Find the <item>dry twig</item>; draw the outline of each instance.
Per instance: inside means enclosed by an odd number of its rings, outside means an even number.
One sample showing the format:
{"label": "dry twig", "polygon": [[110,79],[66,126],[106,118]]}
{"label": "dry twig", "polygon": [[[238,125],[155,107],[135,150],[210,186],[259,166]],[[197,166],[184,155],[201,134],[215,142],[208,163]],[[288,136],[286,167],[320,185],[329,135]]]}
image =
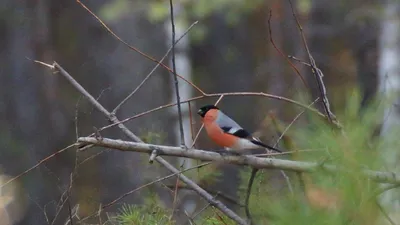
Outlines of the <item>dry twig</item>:
{"label": "dry twig", "polygon": [[194,88],[202,94],[205,94],[202,90],[191,82],[186,79],[178,74],[174,73],[174,71],[170,68],[161,62],[131,45],[129,44],[118,36],[94,13],[84,4],[79,0],[76,0],[78,4],[79,4],[93,16],[112,36],[125,45],[130,49],[138,53],[144,57],[158,64],[170,72],[173,73],[181,79],[183,80]]}
{"label": "dry twig", "polygon": [[314,75],[317,83],[324,108],[327,117],[330,122],[336,125],[340,128],[342,128],[341,127],[335,116],[331,110],[329,101],[327,97],[326,89],[325,85],[323,81],[323,76],[324,76],[322,72],[317,66],[313,57],[310,52],[302,27],[298,19],[296,14],[291,0],[288,0],[292,11],[292,14],[297,24],[303,43],[303,44],[308,56],[312,70],[312,72]]}
{"label": "dry twig", "polygon": [[[257,168],[253,168],[250,176],[247,188],[246,196],[245,201],[245,212],[247,217],[251,222],[251,215],[249,209],[249,204],[250,196],[255,177],[258,171],[258,169]],[[299,113],[285,129],[275,143],[273,147],[276,147],[282,138],[289,129],[294,123],[294,122],[298,120],[301,115],[306,111],[304,110]],[[287,183],[290,191],[293,195],[293,189],[289,178],[283,170],[279,171],[281,172]],[[319,98],[316,99],[316,100],[309,105],[310,108]]]}
{"label": "dry twig", "polygon": [[110,202],[104,205],[102,205],[100,209],[96,212],[82,219],[81,222],[86,220],[96,215],[100,215],[100,211],[101,212],[105,209],[115,204],[124,198],[144,188],[149,186],[167,179],[172,177],[174,176],[178,176],[185,172],[208,165],[210,163],[205,163],[189,168],[171,174],[160,178],[140,186],[130,191],[123,194],[117,198]]}
{"label": "dry twig", "polygon": [[296,73],[298,75],[305,86],[306,87],[308,88],[308,86],[303,76],[302,76],[300,72],[297,68],[286,56],[287,55],[283,53],[283,51],[278,48],[275,43],[272,36],[271,21],[272,15],[272,11],[270,10],[269,18],[268,19],[268,23],[269,33],[270,41],[274,48],[288,63],[294,70]]}
{"label": "dry twig", "polygon": [[[124,104],[142,87],[155,71],[160,65],[160,64],[155,65],[152,70],[146,76],[138,86],[125,98],[113,109],[112,113],[115,114],[119,109]],[[163,62],[164,60],[169,54],[176,44],[178,44],[181,39],[186,36],[189,31],[199,22],[197,21],[195,21],[195,22],[191,24],[187,30],[181,35],[167,51],[164,56],[160,59],[160,62]]]}
{"label": "dry twig", "polygon": [[172,65],[173,69],[172,73],[174,74],[174,84],[176,97],[178,114],[179,125],[180,139],[180,143],[181,147],[187,148],[185,144],[184,131],[183,126],[182,115],[181,106],[181,102],[179,90],[179,85],[177,77],[176,69],[175,54],[175,45],[174,47],[175,39],[175,29],[174,16],[173,5],[172,0],[169,1],[170,5],[170,15],[172,31]]}
{"label": "dry twig", "polygon": [[48,156],[41,160],[35,165],[18,175],[9,180],[0,186],[0,189],[4,187],[14,181],[25,175],[34,169],[38,167],[45,162],[66,151],[66,150],[70,149],[75,146],[77,145],[74,143]]}

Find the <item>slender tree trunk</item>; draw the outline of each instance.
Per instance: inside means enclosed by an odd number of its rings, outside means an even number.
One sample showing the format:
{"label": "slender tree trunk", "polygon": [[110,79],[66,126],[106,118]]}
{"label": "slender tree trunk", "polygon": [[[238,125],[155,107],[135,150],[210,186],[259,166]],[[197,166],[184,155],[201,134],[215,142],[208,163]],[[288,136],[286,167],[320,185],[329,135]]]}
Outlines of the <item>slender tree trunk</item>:
{"label": "slender tree trunk", "polygon": [[[189,45],[190,43],[189,36],[186,34],[175,47],[175,60],[176,72],[187,80],[192,82],[192,69],[191,60],[189,57]],[[191,201],[195,194],[189,190],[180,190],[176,200],[171,204],[175,211],[174,213],[176,222],[179,224],[187,222],[188,218],[185,212],[191,215],[197,206],[197,201]],[[192,119],[195,119],[197,110],[192,104],[190,109],[188,104],[180,104],[184,139],[184,143],[186,147],[190,148],[193,142],[192,139],[194,136],[191,123],[190,112],[192,109]],[[182,16],[182,5],[177,1],[173,1],[173,8],[175,32],[175,41],[177,41],[184,33],[190,25],[185,16]],[[178,106],[169,109],[174,122],[173,129],[175,137],[175,145],[180,146],[181,142],[180,122],[179,117]],[[177,78],[180,101],[191,98],[192,96],[193,88],[188,84],[179,78]],[[169,15],[164,24],[166,36],[166,46],[171,46],[173,41],[172,37],[173,33],[172,26],[172,21]],[[194,163],[194,160],[183,158],[179,158],[177,166],[183,169],[193,167]],[[171,102],[177,102],[175,82],[172,72],[170,74],[172,97]],[[168,60],[168,64],[171,69],[173,69],[173,65],[172,61],[173,57],[173,51],[171,51]]]}
{"label": "slender tree trunk", "polygon": [[[175,58],[176,72],[189,81],[192,81],[191,70],[191,61],[188,55],[189,47],[189,39],[186,34],[175,47]],[[175,2],[174,7],[175,40],[175,41],[179,39],[190,25],[181,15],[182,6]],[[187,103],[181,104],[181,108],[184,138],[184,143],[189,148],[192,144],[192,135],[190,121],[189,108]],[[180,101],[191,98],[193,89],[189,84],[178,78],[178,86],[180,98]],[[176,107],[171,108],[172,117],[176,118],[174,121],[174,127],[176,143],[177,145],[181,144],[180,124],[178,116],[178,108]],[[165,21],[166,39],[166,46],[172,46],[172,29],[171,20],[170,18]],[[171,90],[173,91],[171,102],[177,102],[175,91],[175,83],[171,72]],[[173,68],[172,57],[172,52],[171,50],[169,60],[169,65],[172,70]],[[186,160],[180,160],[181,162],[186,161],[184,167],[191,167],[190,161]],[[196,117],[196,114],[192,115]]]}
{"label": "slender tree trunk", "polygon": [[[379,90],[386,98],[391,99],[390,103],[386,108],[381,131],[382,138],[389,137],[399,132],[400,122],[400,111],[399,109],[400,97],[398,97],[400,93],[400,66],[399,62],[400,58],[400,1],[388,0],[384,8],[384,14],[381,23],[381,29],[379,46],[380,50],[379,69],[379,81],[380,83]],[[400,220],[399,211],[400,213],[400,194],[397,188],[384,193],[381,199],[382,203],[393,220],[398,223]],[[399,154],[397,150],[393,149],[386,149],[388,150],[381,152],[386,161],[387,168],[390,168],[393,172],[398,171],[398,167],[397,167]]]}

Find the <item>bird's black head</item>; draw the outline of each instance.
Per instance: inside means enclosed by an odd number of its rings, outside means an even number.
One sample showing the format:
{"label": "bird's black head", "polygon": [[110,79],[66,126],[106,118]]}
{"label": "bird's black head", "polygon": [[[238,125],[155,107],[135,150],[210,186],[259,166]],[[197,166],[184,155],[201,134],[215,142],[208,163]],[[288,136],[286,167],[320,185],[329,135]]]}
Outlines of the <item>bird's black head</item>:
{"label": "bird's black head", "polygon": [[198,114],[202,117],[204,117],[207,112],[211,109],[219,109],[219,108],[213,105],[206,105],[202,107],[198,110],[197,114]]}

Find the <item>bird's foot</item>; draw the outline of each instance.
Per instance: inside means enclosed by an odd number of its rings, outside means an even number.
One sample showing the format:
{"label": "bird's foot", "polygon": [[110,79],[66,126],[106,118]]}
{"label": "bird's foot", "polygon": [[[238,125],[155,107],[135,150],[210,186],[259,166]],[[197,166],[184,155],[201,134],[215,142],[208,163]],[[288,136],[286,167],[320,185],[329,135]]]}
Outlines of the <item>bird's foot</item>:
{"label": "bird's foot", "polygon": [[225,156],[230,154],[230,152],[224,149],[220,149],[218,150],[213,151],[217,153],[218,153],[222,156]]}
{"label": "bird's foot", "polygon": [[241,156],[243,155],[239,153],[234,151],[227,150],[223,149],[225,150],[216,150],[214,151],[218,153],[222,156]]}
{"label": "bird's foot", "polygon": [[242,156],[243,154],[237,152],[231,151],[228,153],[234,156]]}

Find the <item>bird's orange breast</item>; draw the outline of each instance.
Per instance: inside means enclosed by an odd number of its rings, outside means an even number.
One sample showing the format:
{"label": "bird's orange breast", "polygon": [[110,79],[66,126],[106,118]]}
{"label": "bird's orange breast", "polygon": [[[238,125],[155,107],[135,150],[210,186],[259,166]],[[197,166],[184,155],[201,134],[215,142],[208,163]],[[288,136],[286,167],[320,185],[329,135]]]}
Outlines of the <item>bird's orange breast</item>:
{"label": "bird's orange breast", "polygon": [[213,109],[208,111],[203,120],[204,126],[209,137],[218,145],[222,147],[229,147],[227,148],[234,146],[238,138],[233,135],[225,133],[219,126],[215,121],[216,120],[218,111]]}

